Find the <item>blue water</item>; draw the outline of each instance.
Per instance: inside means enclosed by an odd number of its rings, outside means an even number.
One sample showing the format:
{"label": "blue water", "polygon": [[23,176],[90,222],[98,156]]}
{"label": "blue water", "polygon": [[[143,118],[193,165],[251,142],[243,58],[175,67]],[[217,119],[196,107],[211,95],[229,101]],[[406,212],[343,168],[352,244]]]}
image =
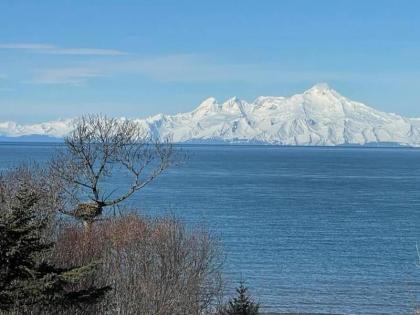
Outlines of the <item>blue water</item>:
{"label": "blue water", "polygon": [[[420,267],[417,267],[416,241],[420,241],[420,150],[396,148],[316,148],[257,146],[187,146],[182,149],[190,156],[185,164],[169,171],[131,200],[144,214],[153,215],[174,212],[190,225],[206,223],[221,239],[226,257],[226,276],[232,285],[243,277],[265,310],[275,311],[326,312],[346,314],[413,314],[416,305],[420,305]],[[54,148],[50,145],[24,145],[2,144],[0,148],[0,168],[6,168],[28,159],[46,161],[51,155]]]}

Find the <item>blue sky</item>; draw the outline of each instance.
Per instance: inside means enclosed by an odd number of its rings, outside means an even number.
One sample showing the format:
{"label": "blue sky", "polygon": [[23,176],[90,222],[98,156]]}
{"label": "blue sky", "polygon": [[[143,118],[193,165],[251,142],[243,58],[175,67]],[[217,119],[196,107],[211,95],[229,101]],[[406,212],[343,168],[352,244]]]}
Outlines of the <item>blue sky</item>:
{"label": "blue sky", "polygon": [[326,82],[344,95],[382,110],[410,116],[420,116],[420,1],[352,0],[316,0],[169,1],[30,1],[0,0],[0,121],[11,120],[24,123],[71,117],[90,112],[100,112],[115,116],[142,117],[162,112],[169,114],[191,110],[209,95],[221,100],[235,96],[251,101],[259,95],[289,95],[301,92],[318,82]]}

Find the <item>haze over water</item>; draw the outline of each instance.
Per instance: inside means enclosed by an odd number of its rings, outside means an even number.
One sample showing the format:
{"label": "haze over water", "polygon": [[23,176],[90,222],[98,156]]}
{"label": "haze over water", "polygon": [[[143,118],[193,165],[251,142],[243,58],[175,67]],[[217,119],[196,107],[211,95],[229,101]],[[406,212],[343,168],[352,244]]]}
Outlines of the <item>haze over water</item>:
{"label": "haze over water", "polygon": [[[205,223],[221,238],[226,258],[226,276],[232,286],[243,277],[265,310],[361,314],[413,314],[416,303],[420,298],[420,268],[416,267],[416,242],[420,240],[420,150],[397,148],[343,148],[252,146],[182,146],[189,158],[182,166],[172,169],[129,201],[147,215],[158,215],[173,212],[191,225]],[[0,144],[0,170],[31,159],[41,162],[48,160],[55,147],[51,145],[19,144]],[[125,176],[120,176],[111,184],[116,186],[123,183]]]}

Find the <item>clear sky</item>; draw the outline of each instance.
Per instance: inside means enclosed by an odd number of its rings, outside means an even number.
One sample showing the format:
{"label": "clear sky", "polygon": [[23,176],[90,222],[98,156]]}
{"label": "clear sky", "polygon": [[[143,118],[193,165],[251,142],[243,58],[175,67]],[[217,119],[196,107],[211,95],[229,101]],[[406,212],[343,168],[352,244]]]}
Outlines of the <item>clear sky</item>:
{"label": "clear sky", "polygon": [[162,112],[169,114],[192,110],[206,97],[213,96],[220,100],[235,96],[251,101],[259,95],[290,95],[301,92],[318,82],[327,82],[342,94],[382,110],[409,116],[420,116],[420,0],[294,0],[152,1],[91,0],[69,1],[38,1],[0,0],[0,121],[11,120],[24,123],[71,117],[90,112],[100,112],[115,116],[142,117]]}

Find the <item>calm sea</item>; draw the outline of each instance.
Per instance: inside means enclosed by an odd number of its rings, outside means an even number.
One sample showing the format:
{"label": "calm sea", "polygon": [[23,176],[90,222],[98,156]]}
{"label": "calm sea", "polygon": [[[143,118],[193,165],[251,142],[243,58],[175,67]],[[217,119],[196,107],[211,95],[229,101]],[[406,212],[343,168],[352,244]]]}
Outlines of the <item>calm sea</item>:
{"label": "calm sea", "polygon": [[[413,314],[415,305],[420,303],[420,269],[415,244],[420,241],[420,150],[396,148],[316,148],[257,146],[186,146],[182,149],[189,155],[188,161],[182,166],[169,171],[131,200],[146,215],[159,215],[173,212],[191,225],[205,223],[221,238],[226,256],[226,275],[232,286],[243,277],[265,310],[359,314]],[[55,148],[50,145],[22,144],[0,144],[0,170],[28,160],[47,161]],[[118,185],[121,178],[113,183]]]}

